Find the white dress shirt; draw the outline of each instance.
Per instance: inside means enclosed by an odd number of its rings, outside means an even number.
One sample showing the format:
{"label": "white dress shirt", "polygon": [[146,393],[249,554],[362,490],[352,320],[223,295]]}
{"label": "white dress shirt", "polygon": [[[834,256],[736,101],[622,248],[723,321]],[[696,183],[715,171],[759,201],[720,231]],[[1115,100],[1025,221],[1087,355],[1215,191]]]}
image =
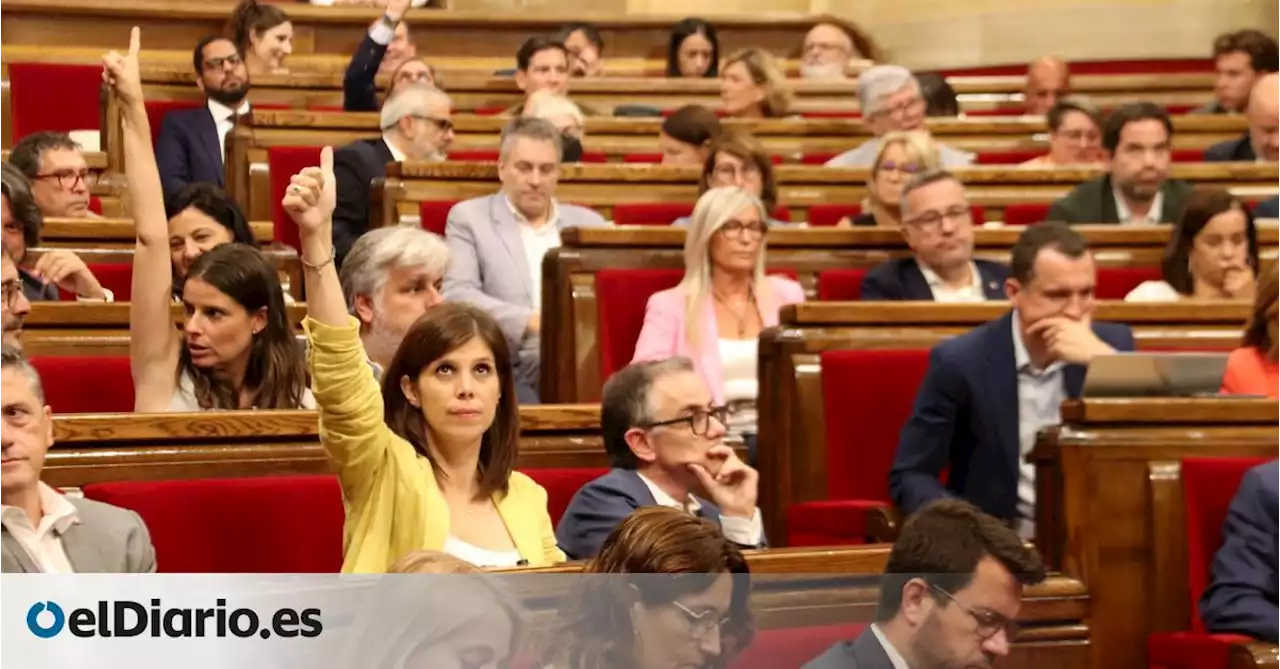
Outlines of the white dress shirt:
{"label": "white dress shirt", "polygon": [[397,146],[389,139],[387,134],[384,134],[382,138],[384,143],[388,148],[394,162],[402,162],[406,159],[405,154],[399,150]]}
{"label": "white dress shirt", "polygon": [[1113,196],[1115,200],[1119,223],[1127,225],[1139,225],[1160,224],[1161,220],[1163,204],[1163,194],[1161,190],[1157,192],[1147,213],[1142,219],[1135,218],[1118,188],[1113,187]]}
{"label": "white dress shirt", "polygon": [[1059,424],[1061,420],[1060,409],[1066,398],[1063,370],[1066,364],[1057,360],[1044,369],[1037,369],[1032,363],[1018,327],[1019,315],[1015,310],[1012,322],[1012,330],[1017,378],[1019,451],[1018,510],[1020,518],[1017,525],[1020,536],[1031,539],[1034,535],[1035,481],[1035,467],[1026,460],[1034,445],[1038,431],[1045,427]]}
{"label": "white dress shirt", "polygon": [[966,285],[955,287],[950,286],[936,273],[922,263],[918,263],[920,270],[929,286],[935,302],[940,303],[969,303],[986,301],[985,293],[983,289],[982,278],[975,263],[970,262],[970,282]]}
{"label": "white dress shirt", "polygon": [[[720,518],[722,530],[726,538],[735,544],[747,546],[757,546],[762,543],[764,531],[761,515],[757,506],[751,519],[721,515]],[[690,493],[683,504],[673,498],[644,475],[637,472],[637,475],[653,496],[657,505],[684,511],[695,516],[701,507],[696,497]]]}
{"label": "white dress shirt", "polygon": [[542,274],[541,270],[543,258],[548,251],[561,246],[561,238],[558,223],[559,210],[556,201],[552,199],[546,220],[543,225],[535,227],[522,215],[508,197],[506,202],[519,226],[520,235],[530,274],[530,282],[533,312],[541,312]]}
{"label": "white dress shirt", "polygon": [[234,110],[218,101],[211,98],[207,100],[208,108],[215,122],[215,126],[218,137],[220,154],[225,166],[226,160],[225,145],[227,133],[231,131],[234,126],[234,116],[248,114],[251,108],[248,100],[243,100],[239,107]]}
{"label": "white dress shirt", "polygon": [[80,522],[76,507],[62,495],[43,482],[38,482],[38,487],[42,516],[37,526],[33,527],[26,512],[18,507],[0,504],[0,523],[19,543],[42,573],[74,573],[74,569],[69,560],[62,544],[61,535],[74,524]]}
{"label": "white dress shirt", "polygon": [[905,659],[887,639],[879,629],[877,625],[873,623],[870,627],[874,636],[881,646],[889,660],[893,669],[911,669]]}

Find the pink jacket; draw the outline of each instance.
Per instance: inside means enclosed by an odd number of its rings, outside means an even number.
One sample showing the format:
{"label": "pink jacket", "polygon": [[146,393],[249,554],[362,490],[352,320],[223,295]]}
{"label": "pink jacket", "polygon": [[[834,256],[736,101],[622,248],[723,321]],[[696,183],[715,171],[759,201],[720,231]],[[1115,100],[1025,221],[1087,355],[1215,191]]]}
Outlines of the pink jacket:
{"label": "pink jacket", "polygon": [[[719,355],[717,327],[713,302],[708,300],[703,310],[698,349],[694,349],[686,336],[685,293],[678,287],[659,292],[651,296],[647,304],[644,324],[636,345],[633,361],[653,360],[679,356],[691,358],[697,371],[707,384],[717,404],[724,403],[723,370]],[[770,276],[766,279],[770,288],[769,294],[757,296],[757,304],[764,327],[776,326],[779,321],[779,311],[782,306],[805,301],[803,288],[793,280],[778,276]]]}

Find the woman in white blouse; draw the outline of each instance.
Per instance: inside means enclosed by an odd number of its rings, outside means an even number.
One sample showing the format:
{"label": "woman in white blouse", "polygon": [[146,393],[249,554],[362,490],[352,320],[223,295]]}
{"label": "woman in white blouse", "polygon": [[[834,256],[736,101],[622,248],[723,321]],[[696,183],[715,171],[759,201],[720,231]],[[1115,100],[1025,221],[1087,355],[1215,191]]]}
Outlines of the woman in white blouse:
{"label": "woman in white blouse", "polygon": [[1145,281],[1126,296],[1125,301],[1168,302],[1186,298],[1205,299],[1252,299],[1258,262],[1257,235],[1252,215],[1248,207],[1224,189],[1208,188],[1194,191],[1173,231],[1162,261],[1162,281]]}

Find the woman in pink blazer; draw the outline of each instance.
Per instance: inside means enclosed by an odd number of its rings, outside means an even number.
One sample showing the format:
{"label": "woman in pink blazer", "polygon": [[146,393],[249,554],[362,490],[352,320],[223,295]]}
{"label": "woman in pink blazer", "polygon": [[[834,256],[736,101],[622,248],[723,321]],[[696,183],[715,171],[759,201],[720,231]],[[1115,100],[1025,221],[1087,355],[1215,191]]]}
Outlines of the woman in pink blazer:
{"label": "woman in pink blazer", "polygon": [[1230,354],[1221,387],[1221,394],[1261,395],[1272,399],[1280,398],[1280,364],[1277,359],[1277,350],[1280,343],[1277,338],[1280,291],[1280,278],[1277,267],[1273,266],[1259,278],[1255,289],[1253,311],[1244,333],[1241,346]]}
{"label": "woman in pink blazer", "polygon": [[756,353],[759,332],[778,323],[780,307],[804,301],[803,287],[788,278],[764,275],[768,215],[759,199],[736,186],[709,189],[697,201],[684,247],[686,274],[678,287],[654,294],[647,303],[645,321],[635,349],[634,361],[661,359],[677,356],[689,357],[712,393],[715,404],[729,407],[729,433],[742,436],[754,452],[757,384]]}

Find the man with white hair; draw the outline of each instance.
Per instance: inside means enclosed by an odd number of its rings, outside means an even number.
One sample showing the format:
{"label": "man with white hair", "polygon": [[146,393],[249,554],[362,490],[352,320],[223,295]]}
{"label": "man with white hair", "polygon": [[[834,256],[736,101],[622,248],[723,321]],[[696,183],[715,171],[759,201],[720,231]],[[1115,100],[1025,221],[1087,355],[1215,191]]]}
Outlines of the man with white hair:
{"label": "man with white hair", "polygon": [[[869,69],[860,75],[858,81],[860,104],[864,123],[875,137],[856,148],[839,155],[825,164],[831,167],[872,167],[879,151],[880,137],[891,131],[925,130],[926,104],[915,76],[904,67],[893,65],[880,65]],[[945,169],[968,166],[974,161],[974,155],[938,143],[941,165]]]}
{"label": "man with white hair", "polygon": [[848,67],[852,59],[857,58],[858,53],[850,35],[840,26],[829,23],[818,23],[805,36],[802,48],[801,76],[806,79],[823,80],[843,80],[848,78]]}
{"label": "man with white hair", "polygon": [[388,366],[408,329],[431,307],[443,301],[443,279],[449,256],[448,248],[439,236],[416,227],[396,226],[372,230],[360,237],[351,248],[340,271],[340,280],[350,313],[359,320],[361,336],[367,356],[378,374]]}
{"label": "man with white hair", "polygon": [[337,203],[333,219],[334,246],[339,267],[355,241],[369,228],[370,185],[372,180],[386,177],[386,163],[409,160],[426,161],[443,161],[454,136],[450,97],[437,89],[423,85],[399,87],[382,106],[380,124],[383,134],[380,139],[359,140],[337,150],[334,156],[335,177],[337,181]]}

